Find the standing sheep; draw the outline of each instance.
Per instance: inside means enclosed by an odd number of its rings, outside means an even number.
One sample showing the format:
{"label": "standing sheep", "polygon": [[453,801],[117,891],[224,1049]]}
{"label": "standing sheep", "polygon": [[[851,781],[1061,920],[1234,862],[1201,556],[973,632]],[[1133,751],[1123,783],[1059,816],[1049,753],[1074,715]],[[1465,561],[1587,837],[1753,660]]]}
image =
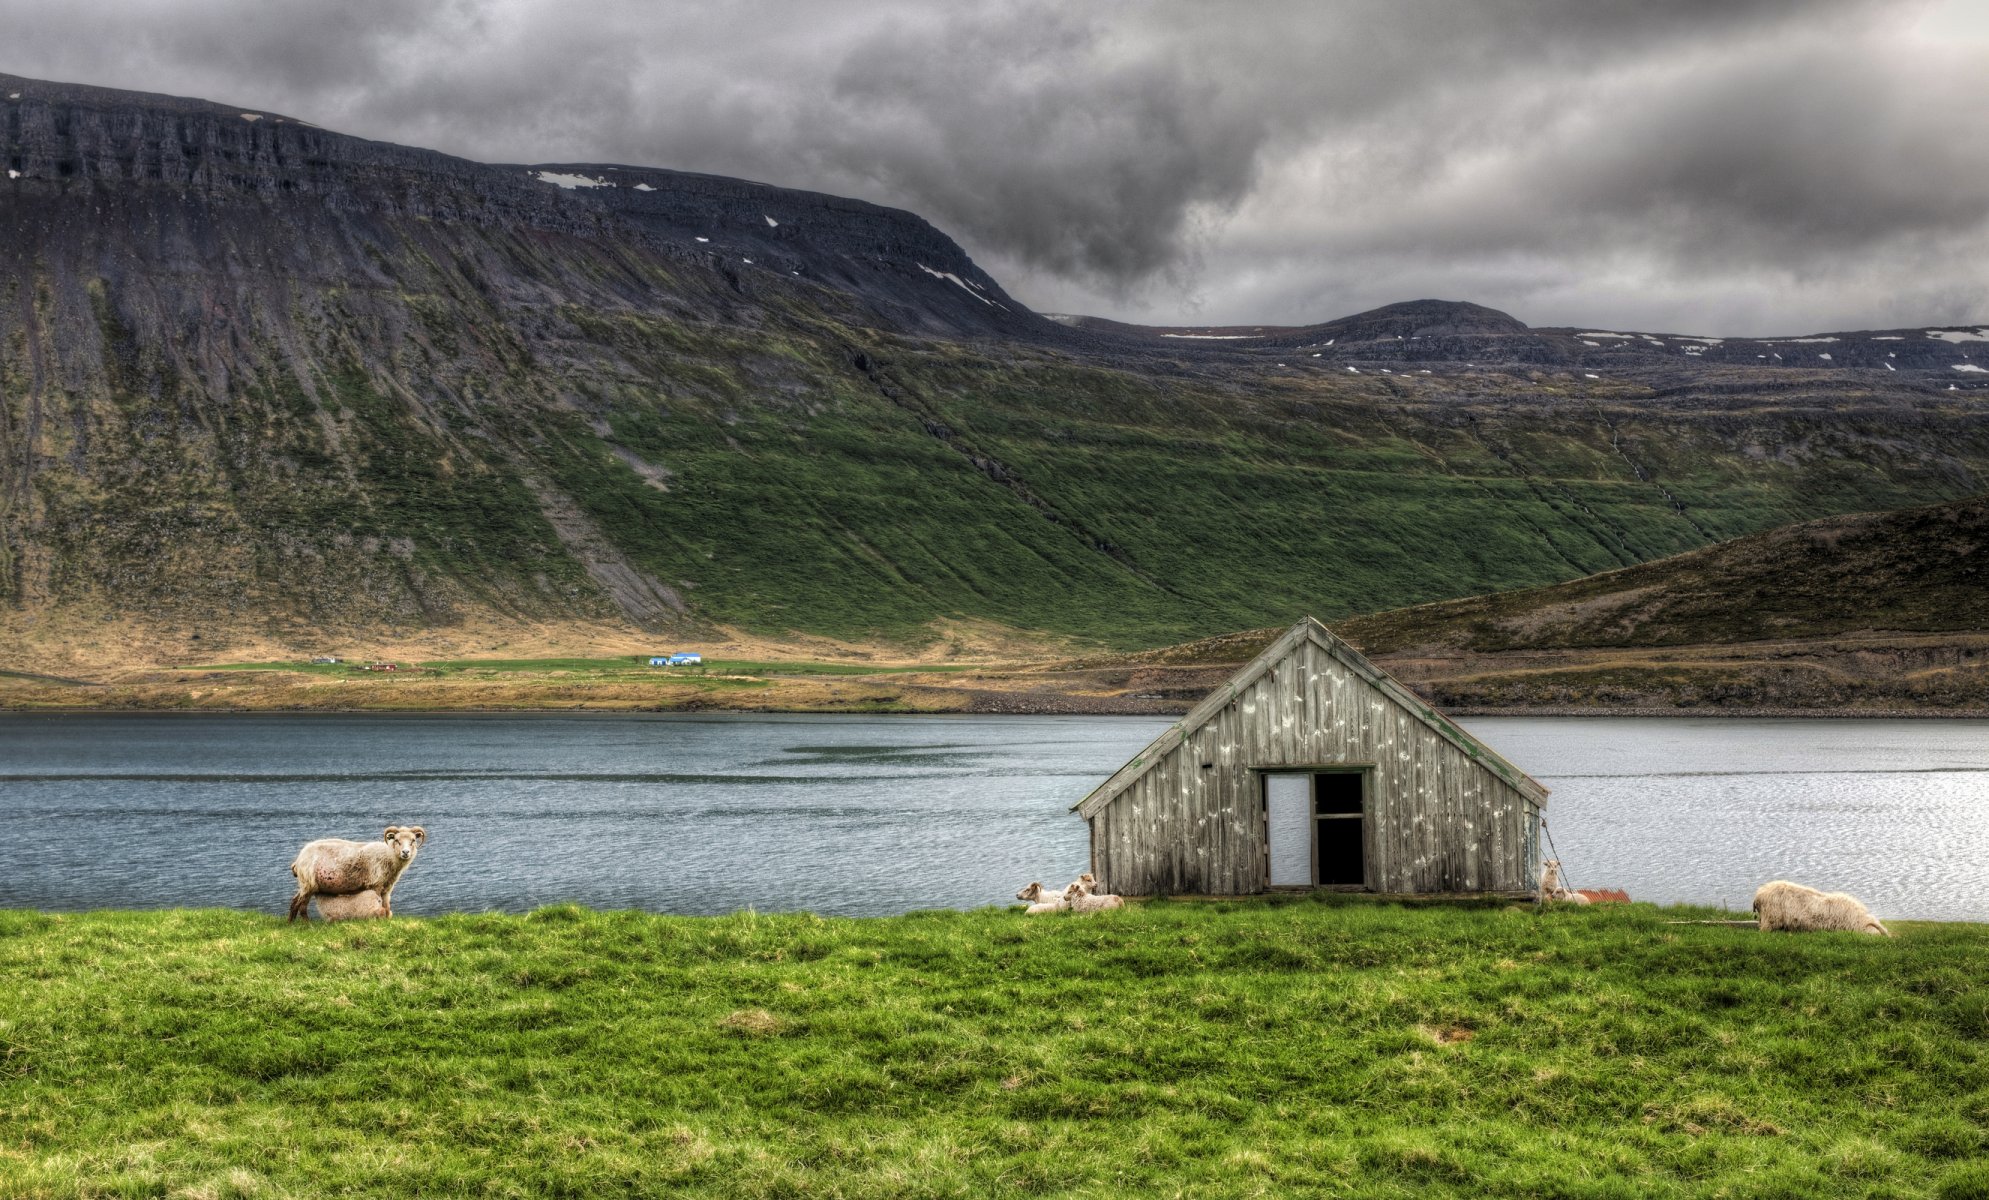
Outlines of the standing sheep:
{"label": "standing sheep", "polygon": [[1752,909],[1757,916],[1759,930],[1816,931],[1845,931],[1891,937],[1890,931],[1859,901],[1846,893],[1827,893],[1796,883],[1778,880],[1762,885],[1753,898]]}
{"label": "standing sheep", "polygon": [[392,916],[391,893],[401,873],[409,866],[427,838],[421,826],[389,826],[381,841],[364,843],[335,838],[314,840],[301,848],[289,869],[297,881],[297,891],[290,904],[289,920],[308,914],[308,906],[312,896],[350,897],[369,890],[378,894],[382,916]]}

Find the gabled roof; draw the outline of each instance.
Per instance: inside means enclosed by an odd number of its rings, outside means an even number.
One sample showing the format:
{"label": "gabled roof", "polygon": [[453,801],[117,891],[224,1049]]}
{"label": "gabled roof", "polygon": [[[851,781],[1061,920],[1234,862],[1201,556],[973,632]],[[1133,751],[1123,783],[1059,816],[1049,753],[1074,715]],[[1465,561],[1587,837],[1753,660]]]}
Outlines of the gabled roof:
{"label": "gabled roof", "polygon": [[1549,790],[1460,728],[1456,723],[1410,691],[1309,615],[1293,626],[1247,666],[1204,698],[1197,706],[1072,808],[1088,821],[1189,736],[1223,710],[1270,669],[1293,653],[1303,642],[1310,641],[1403,708],[1466,755],[1538,805],[1544,805]]}

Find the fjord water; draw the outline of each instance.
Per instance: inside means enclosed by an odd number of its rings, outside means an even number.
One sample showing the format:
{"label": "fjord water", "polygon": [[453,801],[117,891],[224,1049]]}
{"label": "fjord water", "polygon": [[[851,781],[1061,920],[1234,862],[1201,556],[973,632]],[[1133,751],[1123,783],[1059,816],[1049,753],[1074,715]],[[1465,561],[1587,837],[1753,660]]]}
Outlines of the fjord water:
{"label": "fjord water", "polygon": [[[395,894],[398,913],[524,909],[563,901],[681,913],[809,910],[840,915],[1004,903],[1026,881],[1065,882],[1086,866],[1086,828],[1067,808],[1167,726],[1164,719],[1096,717],[499,716],[174,716],[0,716],[0,906],[71,910],[105,907],[229,906],[281,913],[292,885],[286,866],[299,844],[315,836],[377,837],[387,823],[423,824],[431,840]],[[1989,920],[1989,721],[1498,718],[1468,721],[1473,731],[1553,789],[1548,826],[1575,887],[1624,887],[1639,899],[1745,905],[1758,883],[1780,876],[1858,894],[1884,917]]]}

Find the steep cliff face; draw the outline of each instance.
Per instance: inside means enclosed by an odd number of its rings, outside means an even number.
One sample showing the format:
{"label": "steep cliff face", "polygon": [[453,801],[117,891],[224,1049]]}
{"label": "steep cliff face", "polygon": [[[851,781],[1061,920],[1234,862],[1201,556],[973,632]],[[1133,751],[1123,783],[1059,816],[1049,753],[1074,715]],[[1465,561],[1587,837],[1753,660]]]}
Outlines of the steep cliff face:
{"label": "steep cliff face", "polygon": [[1030,313],[926,221],[877,205],[698,175],[604,164],[487,165],[338,135],[277,113],[0,77],[0,572],[0,632],[138,616],[184,635],[237,629],[304,645],[315,630],[595,619],[651,628],[713,623],[859,638],[904,637],[947,617],[1144,643],[1565,579],[1806,517],[1961,496],[1989,483],[1989,415],[1963,395],[1881,371],[1795,370],[1641,358],[1608,372],[1513,354],[1467,367],[1476,346],[1580,344],[1473,306],[1407,305],[1338,325],[1370,354],[1456,343],[1427,376],[1268,348],[1073,329]]}
{"label": "steep cliff face", "polygon": [[[794,320],[958,337],[1055,329],[1010,299],[951,242],[917,216],[857,201],[684,173],[590,165],[492,166],[336,134],[288,117],[188,100],[0,77],[0,209],[9,236],[0,245],[0,434],[6,445],[0,591],[18,603],[83,602],[215,621],[232,611],[309,597],[300,620],[447,620],[467,605],[500,605],[524,614],[578,612],[658,621],[683,612],[680,589],[634,568],[526,449],[545,440],[544,420],[592,435],[603,417],[574,418],[603,374],[669,387],[628,356],[669,353],[645,335],[644,320],[663,321],[679,339],[722,327],[736,337]],[[743,348],[711,340],[721,359]]]}

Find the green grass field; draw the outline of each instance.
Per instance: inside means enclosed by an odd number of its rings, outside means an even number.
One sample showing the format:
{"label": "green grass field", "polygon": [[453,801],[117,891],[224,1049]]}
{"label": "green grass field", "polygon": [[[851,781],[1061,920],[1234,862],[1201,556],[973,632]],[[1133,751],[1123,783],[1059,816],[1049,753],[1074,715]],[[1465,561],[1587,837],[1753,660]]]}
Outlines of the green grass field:
{"label": "green grass field", "polygon": [[842,921],[801,915],[677,918],[568,909],[357,925],[284,927],[274,917],[219,911],[0,914],[0,1196],[1120,1196],[1989,1197],[1989,926],[1907,925],[1895,941],[1663,923],[1680,914],[1651,908],[1407,907],[1351,900],[1150,904],[1102,917],[1029,919],[1001,910]]}

